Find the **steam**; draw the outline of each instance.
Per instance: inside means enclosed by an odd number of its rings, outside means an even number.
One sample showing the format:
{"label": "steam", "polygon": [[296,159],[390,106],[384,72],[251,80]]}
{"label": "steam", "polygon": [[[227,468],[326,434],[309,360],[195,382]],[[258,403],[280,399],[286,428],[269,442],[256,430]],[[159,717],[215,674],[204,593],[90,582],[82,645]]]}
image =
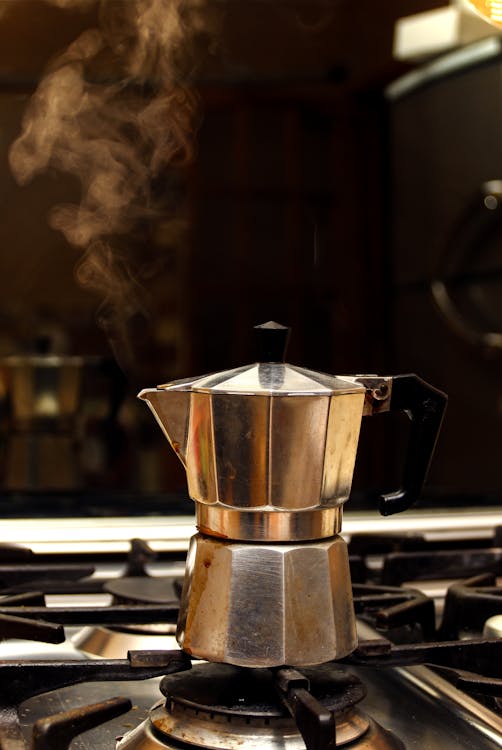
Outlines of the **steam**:
{"label": "steam", "polygon": [[95,4],[96,0],[46,0],[46,2],[61,8],[80,8],[84,9],[91,6]]}
{"label": "steam", "polygon": [[[10,165],[17,182],[22,186],[47,169],[55,169],[78,179],[82,188],[80,205],[66,204],[54,207],[49,218],[50,224],[63,233],[69,243],[83,251],[76,273],[78,282],[102,295],[101,320],[114,336],[130,317],[145,312],[141,281],[146,264],[124,237],[134,232],[144,220],[158,215],[171,216],[174,226],[180,228],[176,210],[165,205],[165,191],[155,190],[156,181],[162,180],[169,168],[186,164],[192,159],[198,115],[198,100],[188,84],[194,71],[201,37],[209,32],[204,0],[126,0],[99,0],[99,28],[87,30],[51,64],[27,108],[20,135],[10,148]],[[62,8],[87,8],[95,0],[45,0]]]}

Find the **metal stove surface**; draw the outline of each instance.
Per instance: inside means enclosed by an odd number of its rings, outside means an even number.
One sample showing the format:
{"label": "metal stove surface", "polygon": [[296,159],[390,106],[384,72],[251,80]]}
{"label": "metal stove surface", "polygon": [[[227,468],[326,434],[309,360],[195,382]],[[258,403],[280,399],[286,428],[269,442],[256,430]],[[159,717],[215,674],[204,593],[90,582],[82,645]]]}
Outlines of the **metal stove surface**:
{"label": "metal stove surface", "polygon": [[[375,720],[402,740],[407,750],[494,750],[502,747],[502,719],[487,711],[484,716],[458,715],[459,703],[453,707],[440,701],[438,687],[443,681],[434,677],[427,668],[418,667],[407,670],[389,670],[381,671],[361,669],[355,670],[366,685],[367,697],[361,704],[361,708],[371,715]],[[76,738],[71,745],[72,750],[114,750],[117,740],[129,732],[147,718],[148,709],[160,699],[159,684],[160,680],[156,678],[142,682],[126,683],[117,682],[95,683],[62,689],[27,701],[20,709],[21,725],[28,741],[33,722],[44,716],[78,706],[101,701],[117,696],[128,696],[134,705],[130,712]],[[430,692],[425,694],[418,684],[424,678],[429,681]],[[456,692],[450,687],[450,692]]]}
{"label": "metal stove surface", "polygon": [[[360,677],[367,689],[367,696],[359,706],[380,724],[401,739],[407,750],[494,750],[502,747],[502,717],[485,708],[452,686],[427,667],[376,669],[350,666],[350,671]],[[160,677],[144,681],[89,683],[61,689],[32,698],[21,705],[19,713],[21,726],[29,748],[32,727],[36,720],[48,715],[121,696],[129,698],[133,707],[129,712],[79,736],[71,743],[71,750],[115,750],[117,741],[147,718],[149,709],[162,697],[159,690]],[[8,641],[0,644],[0,659],[25,658],[58,659],[62,658],[79,660],[89,658],[76,649],[71,639],[78,630],[68,628],[68,640],[58,646],[21,641]],[[360,637],[364,639],[379,635],[366,624],[358,622]],[[165,649],[174,648],[173,637],[166,637]],[[60,597],[54,600],[60,605]]]}
{"label": "metal stove surface", "polygon": [[[491,750],[502,747],[502,717],[481,705],[427,667],[391,668],[380,669],[350,666],[349,670],[359,676],[366,686],[367,695],[360,707],[380,724],[401,739],[407,750]],[[86,683],[53,691],[28,700],[20,706],[20,725],[29,748],[33,723],[41,717],[121,696],[129,698],[133,706],[129,712],[81,735],[72,741],[70,750],[115,750],[116,742],[146,719],[149,709],[162,698],[159,689],[160,677],[143,681]],[[0,660],[43,659],[70,659],[81,660],[90,658],[76,648],[72,639],[80,631],[76,628],[65,627],[67,640],[58,646],[25,641],[8,640],[0,644]],[[83,595],[68,597],[63,594],[47,596],[48,607],[102,606],[111,600],[106,595]],[[156,563],[151,566],[151,574],[178,577],[183,573],[183,563]],[[100,563],[95,576],[105,579],[123,574],[123,565]],[[381,637],[365,623],[359,622],[360,638],[365,639]],[[176,648],[173,636],[166,636],[163,648],[168,649]],[[124,654],[117,654],[117,658],[126,658]]]}

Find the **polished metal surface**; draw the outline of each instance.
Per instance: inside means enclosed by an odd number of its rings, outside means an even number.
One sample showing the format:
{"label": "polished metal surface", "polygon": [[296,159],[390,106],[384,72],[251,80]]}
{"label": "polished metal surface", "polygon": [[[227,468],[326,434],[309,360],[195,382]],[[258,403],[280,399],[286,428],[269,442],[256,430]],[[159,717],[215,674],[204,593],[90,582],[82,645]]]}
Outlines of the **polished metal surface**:
{"label": "polished metal surface", "polygon": [[[87,656],[105,658],[127,658],[128,651],[143,650],[166,650],[178,648],[175,637],[176,625],[172,623],[153,622],[144,624],[113,626],[87,626],[76,631],[71,638],[72,645]],[[177,566],[167,564],[166,575],[144,576],[129,576],[111,577],[104,582],[102,598],[97,597],[95,602],[90,603],[104,607],[104,599],[114,604],[134,606],[139,607],[143,604],[156,604],[176,607],[178,603],[175,586]],[[180,564],[178,570],[179,575],[184,571]]]}
{"label": "polished metal surface", "polygon": [[[404,738],[409,737],[405,744],[408,750],[420,750],[424,747],[478,750],[482,748],[502,748],[502,717],[479,702],[474,697],[457,688],[427,666],[410,667],[382,670],[362,670],[360,676],[370,688],[367,699],[378,707],[372,713],[378,721],[386,721],[389,717],[389,708],[395,700],[404,698],[408,693],[410,702],[414,700],[414,712],[415,722],[410,722],[408,715],[397,712],[394,717],[394,731]],[[358,620],[357,625],[359,637],[365,639],[377,638],[379,634],[368,624]],[[387,697],[386,705],[377,704],[382,693]],[[425,734],[416,723],[421,721],[425,722]],[[445,741],[441,742],[440,736],[446,731]]]}
{"label": "polished metal surface", "polygon": [[[160,689],[166,700],[157,703],[142,726],[118,744],[118,748],[170,747],[186,746],[216,750],[278,748],[285,750],[304,750],[305,745],[295,721],[282,703],[277,691],[275,673],[270,670],[245,670],[220,664],[199,664],[186,672],[170,675],[161,680]],[[356,706],[365,696],[364,687],[358,678],[333,664],[303,670],[312,697],[324,710],[334,713],[336,724],[336,747],[349,747],[353,750],[404,750],[401,742],[377,724]]]}
{"label": "polished metal surface", "polygon": [[196,747],[207,747],[225,750],[236,748],[243,750],[250,748],[284,747],[288,750],[304,750],[304,744],[291,718],[287,717],[275,717],[271,718],[251,717],[227,716],[199,710],[190,710],[171,702],[168,711],[164,703],[158,704],[152,712],[150,720],[165,742],[171,740],[184,741]]}
{"label": "polished metal surface", "polygon": [[179,387],[148,390],[141,392],[186,468],[189,494],[195,501],[224,509],[297,511],[314,510],[343,504],[350,492],[366,390],[361,384],[342,381],[346,388],[335,391],[319,384],[317,391],[282,394],[281,390],[255,394],[240,392],[198,391],[193,383],[191,391],[180,391]]}
{"label": "polished metal surface", "polygon": [[500,615],[495,615],[487,619],[485,623],[483,631],[483,635],[488,638],[497,637],[502,639],[502,614]]}
{"label": "polished metal surface", "polygon": [[237,510],[196,503],[196,524],[199,531],[219,538],[269,543],[270,542],[291,542],[312,540],[332,537],[341,531],[342,517],[342,506],[312,510],[300,511],[249,510]]}
{"label": "polished metal surface", "polygon": [[196,502],[197,525],[201,533],[191,541],[176,636],[184,650],[200,659],[252,667],[316,665],[349,654],[356,646],[356,634],[347,551],[344,541],[336,535],[341,529],[341,509],[350,494],[362,416],[389,410],[393,379],[367,375],[341,378],[288,365],[275,359],[203,377],[178,381],[140,392],[187,471],[188,493]]}
{"label": "polished metal surface", "polygon": [[[365,683],[367,690],[367,697],[361,707],[369,712],[373,718],[401,739],[406,750],[499,750],[502,745],[502,734],[493,731],[486,733],[475,726],[474,722],[468,721],[466,715],[459,711],[454,703],[444,702],[441,693],[423,691],[420,685],[407,680],[401,673],[393,669],[375,670],[361,669],[358,673]],[[413,670],[419,669],[432,675],[432,671],[424,667],[414,667]]]}
{"label": "polished metal surface", "polygon": [[[171,552],[186,553],[191,536],[196,532],[194,516],[169,516],[169,507],[167,502],[166,515],[129,517],[33,519],[3,519],[0,529],[0,542],[25,545],[40,553],[59,554],[80,552],[91,553],[127,552],[130,547],[130,539],[135,536],[147,540],[154,550]],[[475,512],[471,507],[464,510],[456,508],[444,509],[411,510],[394,516],[384,518],[372,511],[343,510],[343,537],[348,541],[353,534],[363,535],[384,534],[392,536],[421,534],[426,541],[449,542],[466,539],[491,542],[494,528],[502,525],[502,507],[484,508],[476,507]],[[182,576],[184,572],[181,566],[177,576]]]}
{"label": "polished metal surface", "polygon": [[171,625],[164,625],[162,633],[157,633],[132,629],[116,630],[101,626],[91,626],[85,627],[78,631],[71,639],[73,646],[87,656],[109,659],[115,658],[120,659],[127,658],[128,651],[153,649],[162,650],[176,649],[177,645],[174,634],[175,626]]}
{"label": "polished metal surface", "polygon": [[[149,717],[159,736],[169,743],[177,740],[197,747],[226,749],[230,747],[255,748],[258,741],[265,747],[305,747],[296,724],[278,696],[274,672],[270,670],[245,670],[220,664],[195,665],[190,671],[171,675],[164,678],[159,686],[167,701],[155,707]],[[370,720],[356,705],[365,697],[364,687],[358,678],[332,663],[302,670],[302,674],[308,681],[310,694],[317,703],[335,716],[337,748],[348,745],[352,748],[402,748],[401,744],[396,742]],[[379,744],[368,743],[370,737]]]}
{"label": "polished metal surface", "polygon": [[[465,700],[467,696],[450,685],[450,698],[445,700],[437,687],[424,689],[422,682],[408,680],[403,670],[385,669],[351,668],[363,681],[367,690],[367,696],[360,705],[363,711],[401,740],[406,750],[500,750],[502,743],[501,731],[494,722],[502,720],[471,698],[472,705],[468,712],[458,708],[455,693]],[[127,736],[128,745],[120,744],[120,750],[170,750],[168,746],[141,726],[147,718],[149,710],[160,698],[158,678],[149,681],[87,683],[38,696],[22,704],[21,725],[28,743],[33,722],[44,716],[121,695],[129,697],[135,706],[132,711],[82,735],[71,742],[72,750],[109,750],[116,747],[116,738]],[[68,642],[58,646],[22,641],[7,641],[2,643],[2,659],[37,658],[83,658]],[[430,675],[430,679],[445,682],[425,667],[411,668]],[[136,727],[141,727],[134,733],[139,743],[134,746],[129,735]],[[361,631],[361,638],[374,637],[371,631]],[[178,576],[180,572],[177,568],[173,575]],[[110,571],[106,569],[106,577],[110,577]]]}
{"label": "polished metal surface", "polygon": [[187,560],[186,575],[182,594],[177,635],[178,641],[185,651],[202,659],[251,667],[267,667],[285,664],[296,666],[318,664],[345,656],[356,647],[356,632],[346,543],[340,536],[314,543],[265,545],[228,542],[199,534],[192,538]]}
{"label": "polished metal surface", "polygon": [[[405,746],[400,739],[373,720],[371,718],[368,732],[353,744],[350,744],[350,750],[376,750],[406,750]],[[338,743],[338,735],[337,737],[337,745]]]}
{"label": "polished metal surface", "polygon": [[502,52],[502,39],[498,36],[493,36],[456,49],[446,54],[441,55],[396,79],[385,90],[386,98],[392,101],[411,95],[417,90],[445,77],[450,76],[486,63],[499,57]]}
{"label": "polished metal surface", "polygon": [[479,703],[475,698],[460,690],[425,666],[398,669],[402,677],[416,687],[436,700],[440,700],[442,705],[449,709],[457,716],[462,718],[466,723],[477,735],[481,746],[481,736],[495,742],[497,747],[502,748],[502,717]]}
{"label": "polished metal surface", "polygon": [[[450,706],[445,706],[440,697],[424,693],[419,688],[406,681],[394,670],[370,670],[366,668],[358,671],[368,690],[368,695],[361,705],[362,710],[373,717],[378,723],[400,738],[406,750],[499,750],[500,742],[479,732]],[[30,723],[43,716],[120,695],[129,696],[135,707],[129,714],[113,720],[75,739],[72,743],[72,750],[109,750],[116,747],[116,737],[125,737],[117,747],[121,750],[172,750],[154,735],[148,725],[143,724],[151,707],[159,701],[158,679],[143,682],[125,683],[116,682],[81,685],[56,691],[33,699],[24,704],[21,719],[23,728],[28,738]]]}
{"label": "polished metal surface", "polygon": [[369,388],[353,379],[341,379],[277,363],[255,365],[199,379],[183,381],[140,392],[186,468],[190,496],[196,500],[197,527],[205,533],[228,539],[266,542],[295,541],[329,538],[338,533],[341,527],[341,506],[350,493],[361,419],[367,406],[367,392],[371,393],[379,409],[389,396],[389,388],[380,399],[377,385],[387,384],[383,379],[373,379]]}
{"label": "polished metal surface", "polygon": [[318,372],[281,362],[257,362],[248,365],[199,377],[180,380],[157,386],[161,389],[171,390],[171,388],[210,393],[259,395],[309,395],[335,393],[345,393],[361,391],[361,387],[342,377]]}
{"label": "polished metal surface", "polygon": [[[118,742],[116,750],[176,750],[181,742],[197,748],[209,748],[213,750],[305,750],[305,744],[292,719],[286,718],[271,720],[250,719],[246,722],[228,721],[226,717],[222,717],[199,711],[197,717],[179,710],[167,711],[162,701],[154,707],[149,718],[142,725]],[[337,747],[346,747],[350,746],[350,750],[404,750],[404,746],[397,738],[360,712],[356,710],[336,721],[337,735]]]}

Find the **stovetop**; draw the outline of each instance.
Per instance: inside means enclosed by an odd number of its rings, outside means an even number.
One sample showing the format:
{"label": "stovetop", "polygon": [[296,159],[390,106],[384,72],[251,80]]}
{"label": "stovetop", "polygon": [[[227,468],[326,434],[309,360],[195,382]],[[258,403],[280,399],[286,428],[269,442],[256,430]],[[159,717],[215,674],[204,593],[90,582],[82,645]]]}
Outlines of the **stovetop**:
{"label": "stovetop", "polygon": [[[114,750],[117,741],[147,718],[149,708],[162,697],[159,689],[160,675],[187,666],[172,634],[177,613],[177,596],[184,567],[183,554],[175,550],[154,553],[145,543],[136,540],[127,559],[122,553],[65,556],[21,553],[0,548],[0,630],[5,639],[0,645],[0,745],[3,750],[66,750]],[[502,590],[498,586],[502,563],[501,532],[492,532],[489,538],[484,532],[471,539],[425,538],[425,534],[375,535],[353,533],[349,550],[360,642],[358,650],[344,661],[346,669],[363,680],[368,694],[360,706],[377,721],[400,738],[408,750],[489,750],[502,747],[502,639],[482,637],[483,623],[493,615],[502,615]],[[169,592],[160,602],[144,601],[132,605],[108,593],[109,583],[125,578],[141,580],[146,573]],[[89,681],[52,690],[20,702],[19,726],[24,742],[2,729],[2,720],[14,721],[8,705],[26,697],[46,665],[42,688],[62,684],[83,669],[89,671]],[[126,640],[119,640],[118,652],[101,660],[96,654],[83,653],[75,644],[83,644],[84,627],[91,631],[98,625],[106,632],[118,628]],[[94,710],[105,713],[124,712],[75,738],[69,745],[60,726],[94,719],[70,712],[91,704],[102,704]],[[37,638],[37,628],[43,627],[49,638],[59,640],[64,625],[64,642],[50,644],[11,637],[18,634]],[[57,724],[38,726],[37,740],[32,744],[33,725],[43,717],[64,713]],[[145,635],[153,623],[162,623],[154,647]],[[131,629],[142,632],[142,638],[127,639]],[[152,674],[158,675],[149,679],[135,679]],[[122,695],[125,700],[109,703]],[[39,625],[42,619],[52,625]]]}
{"label": "stovetop", "polygon": [[[457,705],[443,704],[439,699],[439,691],[443,686],[443,680],[431,678],[426,668],[412,668],[407,675],[390,671],[368,674],[366,670],[350,669],[363,679],[368,695],[361,705],[375,720],[401,738],[408,750],[433,750],[438,747],[447,750],[491,750],[502,746],[502,720],[486,711],[485,718],[469,716],[467,712],[461,717],[457,713]],[[24,735],[29,742],[32,724],[47,714],[57,713],[85,703],[90,700],[94,703],[104,701],[116,696],[127,695],[134,706],[131,711],[100,726],[76,738],[71,745],[71,750],[110,750],[115,747],[116,739],[126,734],[147,718],[148,710],[160,699],[159,678],[124,686],[122,682],[94,683],[83,691],[82,686],[65,688],[28,701],[21,709],[20,717]],[[420,683],[433,679],[429,694],[421,691]]]}

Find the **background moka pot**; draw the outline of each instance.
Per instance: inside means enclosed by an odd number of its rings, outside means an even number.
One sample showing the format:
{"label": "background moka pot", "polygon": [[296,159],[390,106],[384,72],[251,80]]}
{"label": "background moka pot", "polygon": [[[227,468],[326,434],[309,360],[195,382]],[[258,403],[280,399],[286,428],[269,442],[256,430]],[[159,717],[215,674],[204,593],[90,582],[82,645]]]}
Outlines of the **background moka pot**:
{"label": "background moka pot", "polygon": [[350,493],[362,417],[392,409],[405,410],[413,421],[402,489],[380,498],[380,511],[386,514],[406,509],[415,500],[423,485],[446,405],[446,396],[413,375],[390,377],[364,376],[330,376],[283,363],[289,329],[272,322],[256,328],[261,352],[260,361],[244,367],[144,390],[138,395],[146,401],[186,469],[189,494],[195,502],[199,532],[191,541],[178,625],[178,640],[184,649],[201,658],[247,666],[302,665],[315,664],[345,656],[356,647],[356,635],[346,543],[340,538],[342,507]]}

